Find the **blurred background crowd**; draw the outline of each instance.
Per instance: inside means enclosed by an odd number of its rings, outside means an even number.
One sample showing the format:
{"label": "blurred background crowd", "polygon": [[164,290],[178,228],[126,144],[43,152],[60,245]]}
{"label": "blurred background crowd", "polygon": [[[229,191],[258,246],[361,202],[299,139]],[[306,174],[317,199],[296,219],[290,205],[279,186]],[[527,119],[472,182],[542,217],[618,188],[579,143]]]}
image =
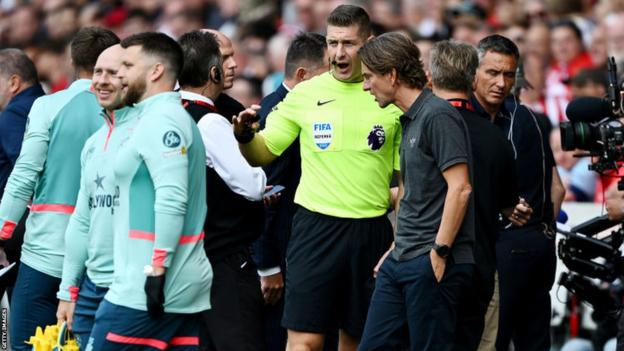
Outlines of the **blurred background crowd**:
{"label": "blurred background crowd", "polygon": [[[0,0],[0,47],[16,47],[24,49],[35,63],[42,82],[48,93],[64,89],[71,80],[66,48],[67,41],[80,27],[97,25],[112,29],[122,38],[134,33],[146,31],[162,31],[176,38],[186,32],[200,28],[219,29],[234,40],[237,79],[229,93],[245,105],[256,103],[279,85],[283,77],[284,58],[290,39],[300,31],[324,32],[326,15],[336,6],[349,1],[327,0],[32,0]],[[375,23],[376,34],[393,30],[404,30],[418,43],[426,62],[433,41],[450,38],[475,44],[483,37],[492,33],[500,33],[513,40],[521,49],[526,85],[519,93],[523,103],[549,118],[554,128],[565,119],[565,107],[572,98],[580,96],[604,96],[606,86],[606,59],[612,55],[624,73],[624,0],[358,0],[350,2],[366,7]],[[601,182],[595,174],[586,171],[588,160],[579,160],[560,150],[558,134],[553,133],[552,141],[560,171],[568,188],[566,200],[601,202],[610,179],[606,177]]]}

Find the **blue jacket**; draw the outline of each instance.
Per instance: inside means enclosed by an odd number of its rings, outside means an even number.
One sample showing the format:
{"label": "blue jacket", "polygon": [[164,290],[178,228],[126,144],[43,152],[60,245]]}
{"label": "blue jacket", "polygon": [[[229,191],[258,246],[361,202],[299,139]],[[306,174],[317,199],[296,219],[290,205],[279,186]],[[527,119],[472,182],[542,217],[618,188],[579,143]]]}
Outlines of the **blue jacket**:
{"label": "blue jacket", "polygon": [[45,95],[41,85],[37,83],[21,92],[11,99],[7,106],[0,114],[0,198],[2,197],[7,180],[14,166],[21,149],[22,142],[29,112],[35,100],[39,97]]}
{"label": "blue jacket", "polygon": [[[253,258],[259,269],[266,269],[281,266],[282,272],[285,268],[285,255],[287,243],[290,236],[292,221],[296,208],[294,201],[295,192],[301,176],[301,163],[299,143],[298,139],[279,157],[270,164],[264,167],[268,185],[281,185],[285,187],[277,203],[266,209],[266,216],[265,229],[258,240],[253,244]],[[261,101],[261,108],[259,112],[261,129],[265,125],[267,117],[274,107],[284,99],[289,92],[281,83],[276,90]]]}

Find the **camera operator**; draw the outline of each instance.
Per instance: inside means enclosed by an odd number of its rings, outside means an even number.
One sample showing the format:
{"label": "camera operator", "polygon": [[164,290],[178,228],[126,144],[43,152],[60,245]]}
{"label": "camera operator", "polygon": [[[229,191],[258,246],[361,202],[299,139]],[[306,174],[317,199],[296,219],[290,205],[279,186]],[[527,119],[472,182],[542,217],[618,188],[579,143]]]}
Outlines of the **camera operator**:
{"label": "camera operator", "polygon": [[[624,221],[624,191],[619,191],[618,188],[617,183],[615,183],[609,187],[606,193],[606,208],[609,219],[615,221]],[[621,313],[618,320],[617,337],[617,343],[616,350],[620,350],[624,349],[624,314]]]}
{"label": "camera operator", "polygon": [[608,189],[606,193],[606,208],[608,216],[610,220],[619,221],[624,221],[624,191],[618,191],[617,183],[613,183]]}

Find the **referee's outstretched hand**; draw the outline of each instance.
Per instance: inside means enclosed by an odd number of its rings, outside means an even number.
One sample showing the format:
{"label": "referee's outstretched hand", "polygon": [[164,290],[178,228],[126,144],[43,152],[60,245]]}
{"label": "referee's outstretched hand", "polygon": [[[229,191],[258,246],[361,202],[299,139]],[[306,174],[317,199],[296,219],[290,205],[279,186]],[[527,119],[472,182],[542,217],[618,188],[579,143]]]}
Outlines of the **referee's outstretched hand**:
{"label": "referee's outstretched hand", "polygon": [[254,133],[259,127],[259,121],[260,117],[257,113],[260,109],[259,105],[254,104],[250,107],[240,112],[237,116],[233,116],[232,121],[235,136],[244,136],[250,133]]}

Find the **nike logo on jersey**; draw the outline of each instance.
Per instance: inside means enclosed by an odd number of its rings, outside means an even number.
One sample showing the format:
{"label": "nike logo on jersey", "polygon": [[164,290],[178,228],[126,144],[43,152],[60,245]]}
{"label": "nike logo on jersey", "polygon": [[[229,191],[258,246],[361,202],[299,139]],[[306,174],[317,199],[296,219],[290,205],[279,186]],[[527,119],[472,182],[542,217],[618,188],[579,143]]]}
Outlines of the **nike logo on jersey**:
{"label": "nike logo on jersey", "polygon": [[335,99],[332,99],[330,100],[323,101],[319,100],[317,102],[317,106],[321,106],[331,102],[335,101]]}

